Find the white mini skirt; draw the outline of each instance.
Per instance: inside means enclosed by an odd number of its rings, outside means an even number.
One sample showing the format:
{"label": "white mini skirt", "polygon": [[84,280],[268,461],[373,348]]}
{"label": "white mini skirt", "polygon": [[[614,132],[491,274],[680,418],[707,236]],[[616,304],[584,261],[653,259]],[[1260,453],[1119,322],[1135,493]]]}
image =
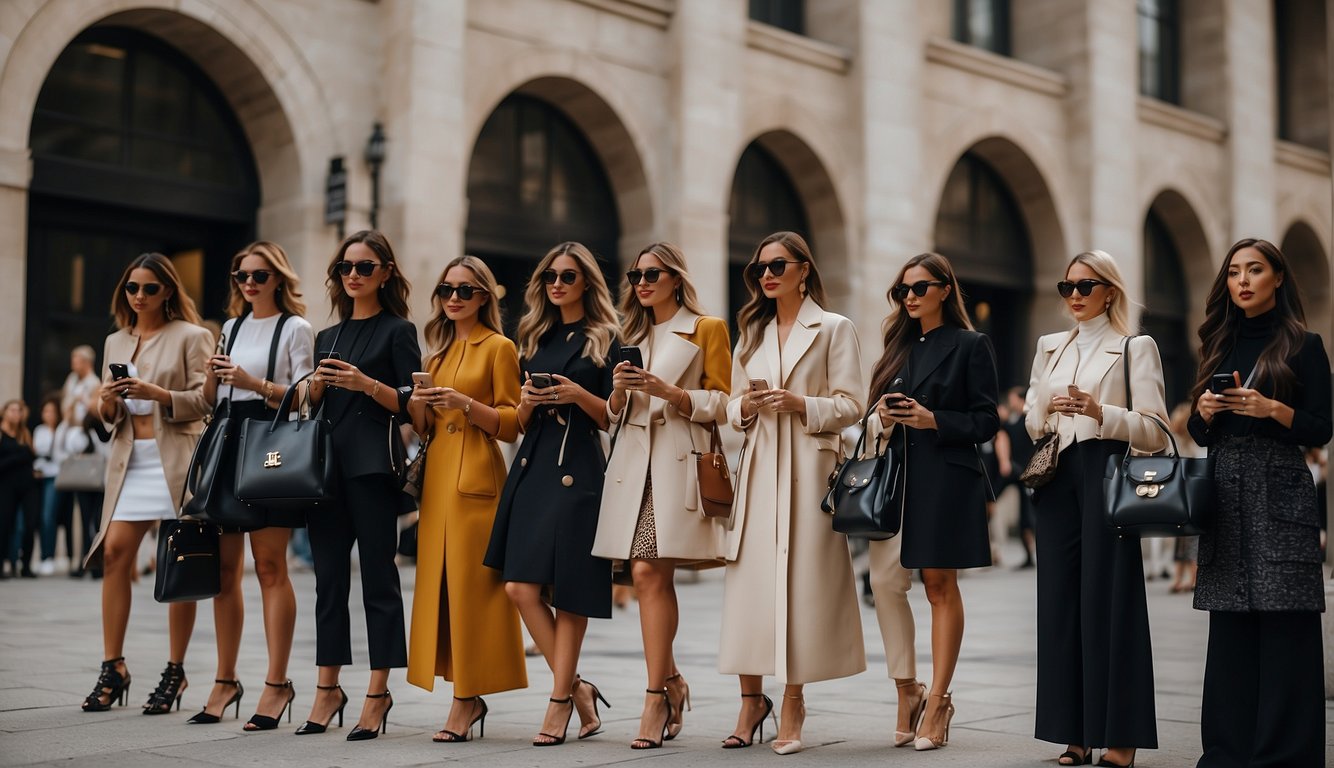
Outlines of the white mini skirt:
{"label": "white mini skirt", "polygon": [[177,514],[167,484],[158,446],[155,439],[135,439],[122,487],[111,520],[128,521],[147,521],[176,518]]}

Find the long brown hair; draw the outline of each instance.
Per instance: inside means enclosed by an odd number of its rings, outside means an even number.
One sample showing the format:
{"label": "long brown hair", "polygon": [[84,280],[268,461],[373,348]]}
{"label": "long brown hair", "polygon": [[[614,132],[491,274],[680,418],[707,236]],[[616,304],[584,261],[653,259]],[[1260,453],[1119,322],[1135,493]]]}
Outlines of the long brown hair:
{"label": "long brown hair", "polygon": [[808,266],[805,295],[822,308],[828,303],[823,285],[808,244],[798,233],[787,231],[780,231],[767,236],[758,244],[748,265],[743,271],[743,281],[751,297],[738,313],[738,324],[740,328],[739,359],[743,364],[748,361],[761,344],[765,326],[777,315],[777,301],[765,296],[759,281],[751,272],[749,265],[757,263],[761,252],[767,246],[774,243],[781,245],[793,259]]}
{"label": "long brown hair", "polygon": [[[303,317],[307,309],[298,286],[300,281],[283,248],[275,242],[261,240],[248,245],[234,256],[231,263],[230,273],[238,270],[243,259],[248,256],[255,255],[262,257],[282,281],[274,293],[275,300],[280,312]],[[227,314],[232,317],[237,317],[248,311],[249,304],[245,299],[241,287],[235,280],[231,280]]]}
{"label": "long brown hair", "polygon": [[196,325],[200,324],[200,318],[194,302],[184,290],[180,276],[173,263],[165,256],[159,253],[143,253],[130,262],[116,284],[111,303],[112,314],[119,329],[125,330],[135,326],[138,317],[124,291],[133,270],[142,268],[152,271],[168,295],[163,305],[165,317],[168,322],[179,319]]}
{"label": "long brown hair", "polygon": [[921,330],[920,321],[910,317],[893,294],[893,288],[903,282],[906,271],[918,265],[926,269],[936,281],[944,282],[951,291],[943,301],[943,322],[967,330],[973,329],[964,306],[962,293],[952,266],[946,257],[929,251],[913,257],[906,262],[891,284],[886,295],[892,309],[883,324],[883,337],[884,351],[872,370],[869,402],[877,399],[890,382],[892,376],[902,370],[908,359],[912,339],[920,335]]}
{"label": "long brown hair", "polygon": [[34,447],[33,446],[32,434],[27,425],[27,420],[29,416],[29,410],[27,405],[22,399],[11,399],[0,406],[0,422],[3,422],[3,415],[11,406],[16,405],[20,408],[20,417],[16,429],[15,439],[21,444],[30,448]]}
{"label": "long brown hair", "polygon": [[353,314],[354,300],[343,290],[341,278],[336,271],[338,263],[344,259],[346,252],[351,245],[358,243],[366,245],[389,270],[389,276],[380,288],[380,301],[382,308],[398,318],[407,319],[409,315],[408,301],[410,286],[398,267],[393,250],[386,236],[378,230],[362,230],[348,236],[340,245],[328,268],[326,284],[331,305],[341,320],[346,320]]}
{"label": "long brown hair", "polygon": [[584,245],[576,242],[564,242],[551,249],[537,265],[525,289],[524,302],[527,308],[518,326],[519,353],[522,358],[529,359],[536,353],[540,339],[560,321],[560,310],[548,300],[542,275],[560,255],[565,255],[575,260],[585,281],[585,288],[582,299],[585,316],[585,343],[582,356],[590,360],[598,367],[604,367],[619,324],[618,318],[605,280],[594,256]]}
{"label": "long brown hair", "polygon": [[[449,262],[442,271],[436,283],[443,283],[449,271],[456,266],[464,267],[474,272],[475,286],[486,291],[488,300],[479,308],[478,322],[497,333],[504,334],[497,292],[497,282],[491,269],[480,258],[469,255],[462,255]],[[434,311],[424,330],[424,335],[431,351],[427,358],[428,365],[438,364],[445,356],[456,335],[455,323],[446,314],[444,308],[445,300],[433,294]]]}
{"label": "long brown hair", "polygon": [[[696,290],[686,268],[685,256],[677,246],[666,242],[656,242],[647,246],[640,251],[632,265],[636,266],[644,254],[652,254],[663,264],[670,276],[681,278],[676,297],[678,305],[700,316],[706,314],[699,302]],[[634,286],[626,280],[623,284],[620,303],[621,315],[621,338],[625,344],[636,344],[646,337],[653,323],[648,310],[639,303]]]}
{"label": "long brown hair", "polygon": [[1198,331],[1200,341],[1198,378],[1191,395],[1191,401],[1197,400],[1208,386],[1211,378],[1232,350],[1244,313],[1233,304],[1228,285],[1228,275],[1233,256],[1243,249],[1253,248],[1265,258],[1281,282],[1275,291],[1276,330],[1257,359],[1255,382],[1268,382],[1273,385],[1275,397],[1282,399],[1291,394],[1296,382],[1296,375],[1287,362],[1300,351],[1305,341],[1305,317],[1298,287],[1290,277],[1286,259],[1278,247],[1264,239],[1246,238],[1235,243],[1227,253],[1206,300],[1205,319]]}

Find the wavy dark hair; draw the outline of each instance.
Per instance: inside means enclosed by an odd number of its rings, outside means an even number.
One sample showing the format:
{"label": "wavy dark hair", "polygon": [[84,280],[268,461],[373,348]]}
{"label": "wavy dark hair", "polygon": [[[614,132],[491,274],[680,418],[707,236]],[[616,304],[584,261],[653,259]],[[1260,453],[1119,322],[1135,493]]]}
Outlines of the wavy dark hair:
{"label": "wavy dark hair", "polygon": [[378,230],[361,230],[350,235],[341,243],[328,268],[326,284],[332,310],[337,312],[340,320],[345,320],[352,316],[354,301],[343,289],[341,278],[336,272],[337,264],[344,259],[346,252],[351,245],[358,243],[366,245],[389,270],[389,276],[380,289],[380,301],[382,308],[397,317],[407,319],[409,315],[408,301],[410,285],[399,269],[393,250],[386,236]]}
{"label": "wavy dark hair", "polygon": [[765,237],[757,246],[743,273],[743,281],[750,295],[750,299],[739,311],[737,316],[740,332],[738,360],[743,363],[748,361],[759,347],[763,339],[764,329],[777,314],[777,300],[766,297],[758,279],[750,272],[749,265],[757,263],[761,252],[767,246],[774,243],[781,245],[794,260],[808,266],[805,294],[823,309],[827,303],[826,294],[809,246],[802,236],[794,232],[780,231]]}
{"label": "wavy dark hair", "polygon": [[119,329],[127,329],[136,326],[137,315],[125,293],[125,287],[133,270],[141,268],[151,270],[168,293],[163,305],[165,318],[168,322],[178,319],[197,325],[201,322],[195,303],[185,291],[180,275],[169,258],[159,253],[143,253],[131,261],[116,284],[111,304],[112,314]]}
{"label": "wavy dark hair", "polygon": [[925,268],[935,280],[946,283],[951,292],[943,301],[944,322],[966,330],[974,329],[964,307],[962,292],[951,264],[945,256],[928,251],[913,257],[906,262],[891,284],[886,295],[892,309],[884,322],[883,352],[872,371],[869,402],[878,399],[890,382],[892,376],[901,370],[907,361],[911,347],[911,341],[921,333],[920,321],[910,317],[893,294],[893,288],[903,282],[906,272],[917,265]]}
{"label": "wavy dark hair", "polygon": [[1246,238],[1235,243],[1228,252],[1212,285],[1205,305],[1205,319],[1198,331],[1200,341],[1198,378],[1191,394],[1192,403],[1209,387],[1210,379],[1232,350],[1244,313],[1233,304],[1228,284],[1228,275],[1234,255],[1247,248],[1254,249],[1264,257],[1281,281],[1275,291],[1276,330],[1257,360],[1255,382],[1270,382],[1276,398],[1283,399],[1291,394],[1298,379],[1287,361],[1300,351],[1305,341],[1306,321],[1298,286],[1290,277],[1287,260],[1279,248],[1265,239]]}

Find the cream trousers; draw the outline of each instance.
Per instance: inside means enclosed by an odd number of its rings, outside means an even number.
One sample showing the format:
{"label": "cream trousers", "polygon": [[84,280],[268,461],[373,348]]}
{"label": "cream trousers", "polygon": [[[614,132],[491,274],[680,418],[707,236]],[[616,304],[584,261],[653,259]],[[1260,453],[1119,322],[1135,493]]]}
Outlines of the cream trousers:
{"label": "cream trousers", "polygon": [[869,542],[870,580],[889,676],[898,680],[916,678],[915,649],[915,626],[907,595],[911,585],[911,573],[901,565],[901,538],[897,536],[887,540]]}

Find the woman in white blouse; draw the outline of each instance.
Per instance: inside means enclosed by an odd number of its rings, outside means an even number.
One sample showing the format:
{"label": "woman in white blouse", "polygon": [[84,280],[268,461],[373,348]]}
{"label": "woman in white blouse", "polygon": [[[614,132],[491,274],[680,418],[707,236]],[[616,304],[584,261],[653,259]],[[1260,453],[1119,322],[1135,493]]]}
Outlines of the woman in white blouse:
{"label": "woman in white blouse", "polygon": [[[221,351],[209,360],[212,374],[206,380],[204,391],[209,404],[230,397],[232,418],[271,419],[290,385],[313,371],[314,339],[312,327],[303,317],[305,306],[298,288],[299,280],[280,245],[261,240],[240,251],[233,259],[229,320],[224,324]],[[221,548],[222,591],[213,599],[219,668],[206,707],[188,722],[197,724],[216,723],[225,709],[235,702],[238,716],[243,689],[235,673],[244,616],[241,588],[244,534],[249,533],[256,575],[260,585],[268,653],[268,673],[254,715],[244,727],[246,731],[273,730],[296,696],[286,672],[296,620],[296,600],[285,562],[291,528],[305,526],[303,515],[267,510],[261,527],[224,526]]]}

